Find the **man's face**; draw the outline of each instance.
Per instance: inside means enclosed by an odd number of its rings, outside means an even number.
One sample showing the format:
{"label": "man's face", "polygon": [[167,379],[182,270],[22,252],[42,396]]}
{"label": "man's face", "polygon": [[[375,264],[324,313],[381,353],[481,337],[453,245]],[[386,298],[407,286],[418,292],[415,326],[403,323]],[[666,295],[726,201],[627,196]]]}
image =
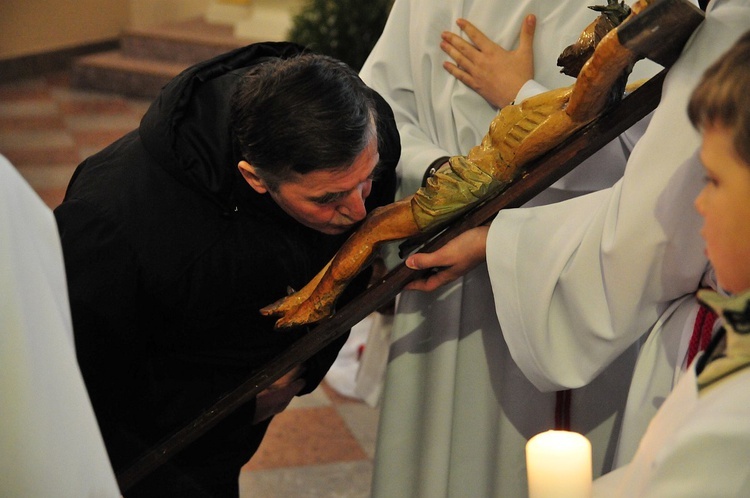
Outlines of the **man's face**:
{"label": "man's face", "polygon": [[706,252],[715,270],[720,286],[733,293],[738,293],[750,288],[750,167],[736,154],[730,132],[722,126],[709,126],[704,131],[700,157],[706,172],[707,183],[695,201],[696,210],[705,218],[701,234],[706,243]]}
{"label": "man's face", "polygon": [[260,188],[248,179],[248,183],[259,193],[268,193],[283,210],[301,224],[323,233],[333,235],[345,232],[358,222],[365,218],[367,214],[364,203],[371,191],[374,171],[379,161],[377,145],[377,137],[373,136],[367,146],[348,168],[337,170],[319,170],[296,175],[289,181],[282,182],[276,190],[271,190],[260,180]]}

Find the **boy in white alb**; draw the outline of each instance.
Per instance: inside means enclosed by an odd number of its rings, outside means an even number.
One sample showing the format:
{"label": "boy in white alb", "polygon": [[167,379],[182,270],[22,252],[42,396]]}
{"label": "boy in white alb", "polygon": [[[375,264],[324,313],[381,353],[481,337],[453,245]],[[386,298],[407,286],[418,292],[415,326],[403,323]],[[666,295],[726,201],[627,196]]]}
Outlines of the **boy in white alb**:
{"label": "boy in white alb", "polygon": [[650,424],[631,463],[595,482],[595,497],[750,497],[750,343],[750,95],[746,92],[750,82],[750,30],[708,71],[694,93],[689,106],[690,119],[703,135],[700,157],[706,173],[706,184],[694,204],[705,221],[701,230],[708,256],[715,270],[719,286],[729,296],[706,290],[698,292],[698,298],[711,307],[723,318],[724,326],[713,339],[706,352],[689,367]]}

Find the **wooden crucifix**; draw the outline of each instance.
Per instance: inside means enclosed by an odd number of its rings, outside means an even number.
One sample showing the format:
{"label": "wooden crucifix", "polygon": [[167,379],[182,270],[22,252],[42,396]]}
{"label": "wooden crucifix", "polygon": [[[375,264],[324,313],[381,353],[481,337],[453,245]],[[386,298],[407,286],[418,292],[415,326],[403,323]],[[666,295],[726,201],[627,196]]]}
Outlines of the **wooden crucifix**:
{"label": "wooden crucifix", "polygon": [[[703,19],[703,12],[686,0],[653,0],[640,14],[622,25],[616,32],[617,43],[640,58],[646,57],[663,65],[665,69],[605,112],[588,121],[555,147],[523,164],[521,173],[504,188],[488,196],[441,227],[442,231],[426,242],[421,251],[434,251],[464,231],[489,222],[500,209],[519,207],[569,172],[591,155],[655,109],[660,99],[662,82],[668,69],[677,58],[691,34]],[[354,325],[389,302],[412,280],[423,273],[411,270],[402,263],[331,316],[322,320],[311,331],[233,390],[225,395],[194,420],[150,450],[131,466],[117,474],[120,489],[124,492],[203,434],[236,409],[249,401],[295,366],[301,364],[349,330]]]}

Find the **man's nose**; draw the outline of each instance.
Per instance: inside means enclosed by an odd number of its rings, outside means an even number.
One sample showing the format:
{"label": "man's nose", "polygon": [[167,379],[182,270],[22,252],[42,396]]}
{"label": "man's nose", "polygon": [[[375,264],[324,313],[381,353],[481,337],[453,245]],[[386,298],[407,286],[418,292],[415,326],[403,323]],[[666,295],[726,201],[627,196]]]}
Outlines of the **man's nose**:
{"label": "man's nose", "polygon": [[345,198],[339,208],[339,212],[353,221],[360,221],[366,217],[367,213],[365,206],[365,202],[366,196],[364,195],[363,188],[356,188]]}

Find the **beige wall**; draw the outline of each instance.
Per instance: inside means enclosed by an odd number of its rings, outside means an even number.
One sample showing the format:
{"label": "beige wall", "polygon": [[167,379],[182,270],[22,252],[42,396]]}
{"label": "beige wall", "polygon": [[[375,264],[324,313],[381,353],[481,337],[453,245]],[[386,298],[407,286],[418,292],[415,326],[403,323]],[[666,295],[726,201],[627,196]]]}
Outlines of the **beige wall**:
{"label": "beige wall", "polygon": [[66,48],[109,39],[116,38],[128,21],[128,0],[1,0],[0,5],[0,59],[32,54]]}
{"label": "beige wall", "polygon": [[0,60],[58,50],[117,38],[126,27],[143,27],[148,25],[180,20],[201,15],[205,12],[210,0],[0,0]]}

